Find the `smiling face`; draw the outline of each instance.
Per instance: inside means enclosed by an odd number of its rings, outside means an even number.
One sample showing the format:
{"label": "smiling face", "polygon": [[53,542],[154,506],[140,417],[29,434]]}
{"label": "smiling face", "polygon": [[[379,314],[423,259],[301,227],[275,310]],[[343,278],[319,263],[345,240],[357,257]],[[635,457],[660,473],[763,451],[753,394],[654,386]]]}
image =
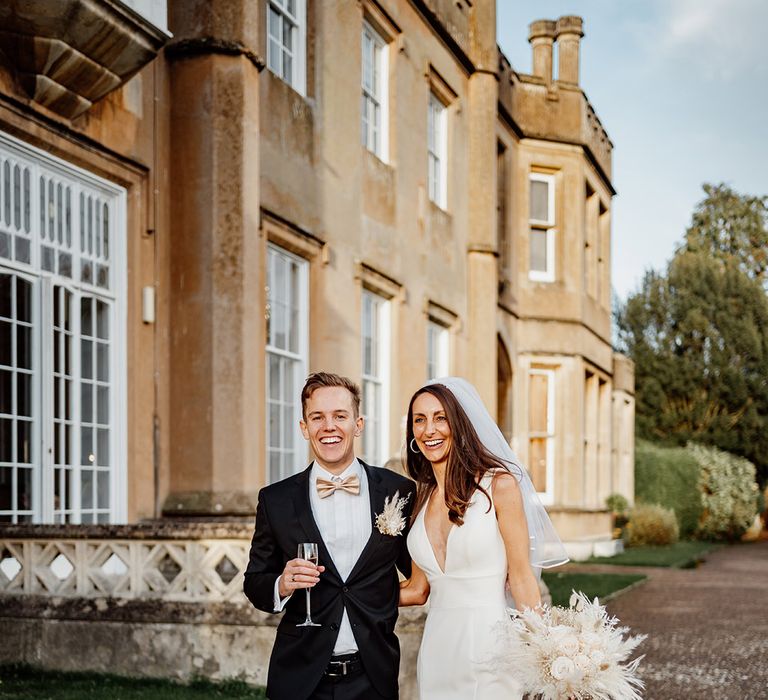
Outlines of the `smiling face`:
{"label": "smiling face", "polygon": [[412,431],[418,447],[427,460],[434,464],[446,462],[452,445],[452,432],[442,403],[432,393],[424,392],[414,399],[412,410]]}
{"label": "smiling face", "polygon": [[363,418],[356,415],[353,398],[349,390],[343,387],[335,386],[316,388],[306,400],[305,409],[305,419],[300,422],[301,429],[304,436],[310,443],[318,464],[332,474],[340,474],[354,460],[354,438],[361,434],[363,427]]}

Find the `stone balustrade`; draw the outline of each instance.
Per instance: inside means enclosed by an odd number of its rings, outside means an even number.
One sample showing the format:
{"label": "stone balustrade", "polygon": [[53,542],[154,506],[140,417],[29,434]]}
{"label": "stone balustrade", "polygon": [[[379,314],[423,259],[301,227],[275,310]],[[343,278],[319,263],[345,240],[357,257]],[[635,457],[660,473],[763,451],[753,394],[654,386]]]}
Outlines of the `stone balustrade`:
{"label": "stone balustrade", "polygon": [[171,531],[167,526],[159,530],[153,526],[65,526],[20,526],[0,530],[0,594],[95,598],[156,599],[179,602],[246,602],[242,592],[242,574],[247,563],[250,535],[247,527],[236,524],[231,526],[188,525]]}

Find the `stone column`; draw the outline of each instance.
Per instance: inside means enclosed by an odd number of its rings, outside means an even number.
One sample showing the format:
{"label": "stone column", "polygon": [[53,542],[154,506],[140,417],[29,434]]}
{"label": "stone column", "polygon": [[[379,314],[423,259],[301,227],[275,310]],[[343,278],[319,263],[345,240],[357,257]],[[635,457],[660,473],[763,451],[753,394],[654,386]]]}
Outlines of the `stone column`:
{"label": "stone column", "polygon": [[556,28],[556,23],[551,20],[538,20],[533,22],[529,26],[529,37],[528,39],[532,46],[533,52],[533,75],[543,78],[548,85],[552,80],[553,58],[553,47]]}
{"label": "stone column", "polygon": [[468,98],[469,152],[469,203],[468,220],[469,226],[468,255],[468,314],[467,323],[468,353],[467,374],[478,390],[492,416],[496,416],[497,390],[497,350],[496,313],[498,297],[498,254],[496,206],[497,189],[496,182],[496,133],[498,90],[495,3],[476,3],[472,11],[471,56],[476,68],[469,81]]}
{"label": "stone column", "polygon": [[264,245],[259,236],[259,139],[258,116],[259,73],[264,64],[257,56],[260,4],[246,0],[187,0],[171,4],[171,28],[175,40],[169,48],[171,91],[171,226],[170,353],[171,393],[169,490],[162,509],[165,515],[218,516],[253,513],[253,500],[260,478],[262,447],[265,433],[262,403],[264,392]]}
{"label": "stone column", "polygon": [[582,30],[583,22],[581,17],[575,16],[565,16],[558,19],[556,25],[556,37],[558,44],[559,65],[558,76],[558,81],[574,84],[579,84],[579,63],[580,41],[584,34]]}

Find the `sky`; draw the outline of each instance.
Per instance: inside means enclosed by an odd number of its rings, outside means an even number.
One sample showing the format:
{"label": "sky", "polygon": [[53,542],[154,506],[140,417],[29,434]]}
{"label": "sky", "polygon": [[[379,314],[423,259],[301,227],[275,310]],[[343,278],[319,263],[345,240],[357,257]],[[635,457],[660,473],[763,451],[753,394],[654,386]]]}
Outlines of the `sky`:
{"label": "sky", "polygon": [[701,184],[724,182],[743,194],[768,195],[768,61],[765,54],[768,0],[497,0],[497,42],[518,73],[531,73],[532,51],[527,39],[529,23],[537,19],[552,19],[571,14],[583,17],[585,34],[581,46],[580,83],[613,143],[613,184],[618,193],[613,202],[613,240],[612,279],[614,289],[622,300],[639,288],[646,268],[664,269],[690,223],[693,210],[704,196]]}

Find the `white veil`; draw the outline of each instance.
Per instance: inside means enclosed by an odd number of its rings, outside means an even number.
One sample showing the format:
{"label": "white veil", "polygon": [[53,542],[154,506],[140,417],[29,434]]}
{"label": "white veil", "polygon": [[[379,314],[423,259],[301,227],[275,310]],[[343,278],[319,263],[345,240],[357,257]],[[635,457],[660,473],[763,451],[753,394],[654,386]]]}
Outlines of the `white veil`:
{"label": "white veil", "polygon": [[527,472],[518,459],[487,410],[474,386],[464,379],[457,377],[444,377],[431,380],[426,385],[439,384],[447,388],[455,397],[470,420],[481,442],[490,453],[508,465],[509,470],[517,479],[522,494],[530,541],[530,563],[538,577],[542,569],[554,567],[569,561],[565,549],[543,505]]}

